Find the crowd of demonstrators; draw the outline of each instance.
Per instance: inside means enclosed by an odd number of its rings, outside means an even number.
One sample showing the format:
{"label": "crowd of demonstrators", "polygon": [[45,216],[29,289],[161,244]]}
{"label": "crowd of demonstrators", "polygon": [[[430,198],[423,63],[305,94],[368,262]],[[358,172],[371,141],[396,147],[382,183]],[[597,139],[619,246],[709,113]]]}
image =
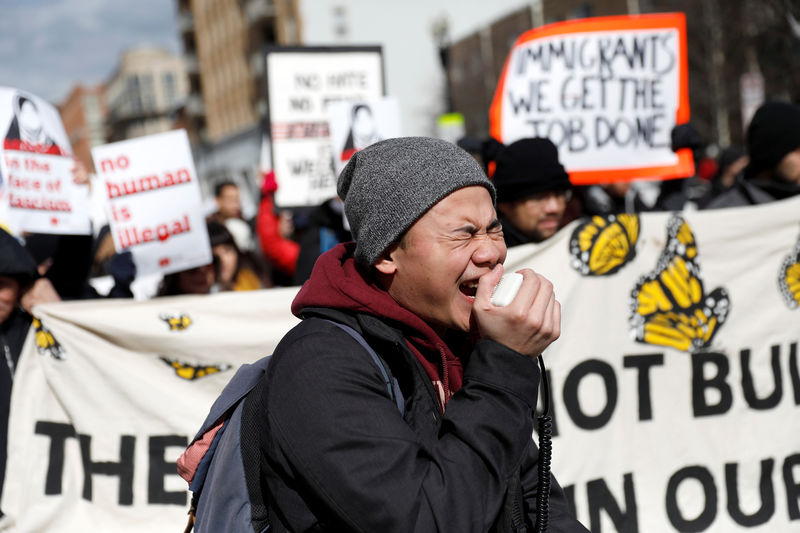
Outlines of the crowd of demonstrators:
{"label": "crowd of demonstrators", "polygon": [[[464,137],[458,145],[475,155],[498,189],[497,209],[503,223],[507,246],[543,242],[577,217],[635,212],[704,209],[759,204],[800,194],[800,106],[783,102],[767,102],[757,110],[746,132],[746,149],[731,147],[722,150],[716,163],[701,156],[705,145],[692,124],[676,125],[671,134],[672,150],[691,149],[697,175],[683,179],[616,182],[587,186],[574,186],[560,160],[557,147],[547,138],[522,139],[506,146],[491,138],[481,141]],[[309,278],[317,258],[331,248],[352,238],[340,198],[332,198],[318,206],[292,211],[275,207],[274,196],[277,186],[273,172],[264,178],[257,214],[251,224],[243,220],[239,188],[231,179],[214,185],[215,212],[208,217],[209,231],[213,231],[214,264],[198,268],[192,275],[176,273],[165,277],[157,294],[198,293],[300,285]],[[136,278],[136,269],[130,251],[117,252],[107,224],[94,236],[25,234],[24,245],[34,259],[40,275],[48,279],[61,299],[68,300],[100,297],[91,278],[109,275],[111,289],[101,296],[132,298],[131,285]],[[73,172],[76,183],[91,184],[87,172],[79,163]]]}

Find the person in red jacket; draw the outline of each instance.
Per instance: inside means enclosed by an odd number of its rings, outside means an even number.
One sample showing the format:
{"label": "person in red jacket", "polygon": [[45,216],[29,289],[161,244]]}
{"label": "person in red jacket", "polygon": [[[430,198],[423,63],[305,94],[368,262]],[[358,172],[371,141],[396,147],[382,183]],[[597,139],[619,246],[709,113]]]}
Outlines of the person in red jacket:
{"label": "person in red jacket", "polygon": [[285,229],[286,223],[282,214],[275,213],[274,194],[277,189],[274,172],[270,171],[265,176],[261,191],[261,199],[256,220],[256,230],[262,252],[273,268],[272,277],[276,285],[290,285],[292,277],[295,273],[296,265],[300,250],[300,245],[289,238]]}

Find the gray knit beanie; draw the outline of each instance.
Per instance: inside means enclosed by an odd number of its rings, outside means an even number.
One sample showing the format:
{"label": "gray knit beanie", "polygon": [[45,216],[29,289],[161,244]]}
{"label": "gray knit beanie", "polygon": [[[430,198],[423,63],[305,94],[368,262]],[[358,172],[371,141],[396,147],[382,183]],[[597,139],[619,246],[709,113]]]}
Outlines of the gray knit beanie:
{"label": "gray knit beanie", "polygon": [[358,263],[369,266],[418,219],[440,200],[459,189],[474,185],[487,187],[494,203],[496,199],[495,189],[476,160],[464,150],[449,142],[438,139],[421,137],[406,137],[383,140],[355,153],[341,173],[338,180],[338,195],[344,202],[345,212],[356,242],[355,258]]}

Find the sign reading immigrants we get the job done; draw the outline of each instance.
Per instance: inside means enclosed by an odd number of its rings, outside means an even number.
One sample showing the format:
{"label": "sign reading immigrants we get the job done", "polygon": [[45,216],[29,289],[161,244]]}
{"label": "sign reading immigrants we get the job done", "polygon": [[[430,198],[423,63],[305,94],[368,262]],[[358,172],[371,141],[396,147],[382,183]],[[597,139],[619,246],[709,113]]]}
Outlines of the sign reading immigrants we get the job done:
{"label": "sign reading immigrants we get the job done", "polygon": [[208,264],[212,261],[207,231],[202,209],[202,201],[187,136],[183,129],[92,148],[95,167],[105,186],[110,225],[116,251],[131,249],[138,275],[159,272],[166,274]]}
{"label": "sign reading immigrants we get the job done", "polygon": [[690,176],[694,169],[689,149],[671,152],[672,127],[689,121],[688,79],[685,16],[680,13],[603,17],[560,22],[531,30],[520,36],[512,48],[497,86],[490,112],[490,133],[505,144],[527,137],[547,137],[558,146],[560,159],[575,184],[598,183],[646,178],[669,178]]}

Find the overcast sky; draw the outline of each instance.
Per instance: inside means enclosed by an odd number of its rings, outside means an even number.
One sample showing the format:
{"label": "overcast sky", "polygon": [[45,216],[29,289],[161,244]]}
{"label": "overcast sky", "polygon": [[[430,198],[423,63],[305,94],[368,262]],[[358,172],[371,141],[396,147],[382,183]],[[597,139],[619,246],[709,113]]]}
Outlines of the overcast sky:
{"label": "overcast sky", "polygon": [[0,85],[14,87],[29,91],[56,104],[60,103],[68,94],[73,85],[80,83],[89,85],[107,81],[115,69],[122,51],[133,46],[146,43],[163,47],[176,53],[180,51],[176,22],[176,2],[172,0],[0,0]]}

